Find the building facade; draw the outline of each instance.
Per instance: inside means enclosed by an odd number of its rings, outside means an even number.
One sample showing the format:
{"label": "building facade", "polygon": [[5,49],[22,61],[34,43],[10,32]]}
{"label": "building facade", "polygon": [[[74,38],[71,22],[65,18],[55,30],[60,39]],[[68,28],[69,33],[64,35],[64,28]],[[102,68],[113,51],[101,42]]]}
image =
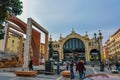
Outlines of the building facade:
{"label": "building facade", "polygon": [[120,59],[120,29],[118,29],[114,34],[110,36],[108,40],[107,40],[105,44],[107,47],[107,51],[110,59],[112,59],[116,60]]}
{"label": "building facade", "polygon": [[[21,48],[20,45],[24,46],[22,48],[22,55],[21,53],[22,57],[22,61],[23,59],[23,54],[25,50],[25,45],[26,39],[24,38],[22,39],[23,43],[21,44],[20,40],[21,42],[20,38],[21,40],[20,36],[9,32],[8,36],[7,43],[5,50],[6,51],[8,52],[16,55],[19,56],[20,50],[19,48]],[[39,58],[41,63],[41,61],[44,62],[43,60],[45,59],[45,44],[44,43],[40,43],[40,58]],[[3,40],[4,39],[0,40],[0,49],[2,52],[2,44]],[[28,55],[33,56],[33,51],[31,46],[30,53],[30,54]]]}
{"label": "building facade", "polygon": [[105,44],[103,47],[103,56],[104,60],[108,59],[109,56],[107,50],[108,52],[107,47]]}
{"label": "building facade", "polygon": [[[20,40],[18,35],[10,33],[9,32],[7,44],[5,51],[11,52],[17,54],[19,51]],[[0,48],[2,51],[2,40],[0,40],[0,44],[1,44]]]}
{"label": "building facade", "polygon": [[102,59],[101,60],[102,50],[102,38],[103,38],[101,33],[99,30],[98,36],[95,34],[97,33],[95,33],[93,38],[91,40],[88,36],[87,31],[86,34],[84,36],[80,36],[82,35],[76,33],[73,29],[70,34],[65,37],[62,37],[61,33],[58,41],[54,40],[56,41],[52,41],[52,37],[50,35],[50,41],[54,42],[53,43],[52,45],[54,50],[53,58],[56,60],[62,60],[60,59],[70,60],[74,60],[78,61],[76,60],[81,59],[85,61],[101,61]]}

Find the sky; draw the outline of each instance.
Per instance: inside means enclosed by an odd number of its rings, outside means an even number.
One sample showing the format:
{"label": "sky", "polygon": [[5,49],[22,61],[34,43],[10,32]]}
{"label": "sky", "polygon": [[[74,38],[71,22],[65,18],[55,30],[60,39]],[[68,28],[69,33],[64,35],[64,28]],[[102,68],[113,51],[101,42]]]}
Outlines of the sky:
{"label": "sky", "polygon": [[61,33],[63,37],[66,37],[72,30],[73,27],[75,31],[75,32],[83,36],[84,36],[86,31],[88,32],[88,35],[91,39],[94,35],[94,33],[97,33],[98,35],[98,31],[101,30],[103,37],[103,44],[107,41],[110,36],[111,35],[120,28],[120,0],[21,0],[23,3],[23,13],[19,16],[18,17],[24,21],[27,22],[27,18],[31,17],[33,19],[48,31],[50,35],[52,35],[53,40],[58,40]]}

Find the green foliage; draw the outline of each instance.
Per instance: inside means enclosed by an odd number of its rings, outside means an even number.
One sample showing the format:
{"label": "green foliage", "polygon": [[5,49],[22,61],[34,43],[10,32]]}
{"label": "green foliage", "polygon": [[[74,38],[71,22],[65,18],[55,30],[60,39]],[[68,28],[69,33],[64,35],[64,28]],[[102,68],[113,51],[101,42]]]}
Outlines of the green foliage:
{"label": "green foliage", "polygon": [[3,39],[4,37],[4,29],[3,31],[4,28],[5,27],[0,24],[0,39]]}
{"label": "green foliage", "polygon": [[9,14],[15,15],[16,16],[21,14],[22,12],[22,10],[23,6],[21,1],[19,0],[0,0],[0,39],[2,39],[4,35],[3,27],[4,29],[3,24],[4,23],[6,18],[7,18]]}

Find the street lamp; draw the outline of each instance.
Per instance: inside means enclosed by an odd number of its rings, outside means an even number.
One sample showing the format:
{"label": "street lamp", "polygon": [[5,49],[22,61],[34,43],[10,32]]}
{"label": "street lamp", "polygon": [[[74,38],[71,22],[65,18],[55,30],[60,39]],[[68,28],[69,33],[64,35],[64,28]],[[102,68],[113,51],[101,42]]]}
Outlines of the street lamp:
{"label": "street lamp", "polygon": [[[97,34],[95,33],[94,32],[95,41],[98,43],[94,43],[98,46],[99,52],[99,60],[101,64],[101,47],[100,49],[101,46],[100,45],[99,38],[97,38]],[[98,34],[101,35],[101,33]],[[100,32],[100,31],[99,30],[99,32]]]}

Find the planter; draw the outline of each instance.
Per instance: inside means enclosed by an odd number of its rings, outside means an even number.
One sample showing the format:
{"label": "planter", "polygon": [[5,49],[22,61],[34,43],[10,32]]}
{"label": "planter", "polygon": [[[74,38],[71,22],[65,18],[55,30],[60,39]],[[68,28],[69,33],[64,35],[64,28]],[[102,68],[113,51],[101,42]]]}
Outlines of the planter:
{"label": "planter", "polygon": [[61,72],[61,75],[64,77],[70,77],[70,71],[65,70]]}
{"label": "planter", "polygon": [[20,76],[27,77],[33,77],[37,75],[37,71],[15,71],[14,74],[15,72],[16,76]]}

